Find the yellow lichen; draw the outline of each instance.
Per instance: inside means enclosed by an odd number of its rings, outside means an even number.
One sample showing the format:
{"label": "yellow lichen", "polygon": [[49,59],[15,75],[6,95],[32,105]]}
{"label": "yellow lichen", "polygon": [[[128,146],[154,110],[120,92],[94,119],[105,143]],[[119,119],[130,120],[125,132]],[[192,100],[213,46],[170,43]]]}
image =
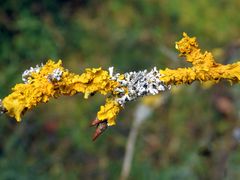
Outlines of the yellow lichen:
{"label": "yellow lichen", "polygon": [[160,72],[163,76],[160,78],[164,83],[169,84],[176,84],[174,85],[183,84],[189,84],[196,80],[203,82],[208,81],[213,81],[216,83],[222,79],[226,79],[233,83],[239,82],[240,78],[240,61],[232,64],[224,65],[216,63],[211,53],[207,52],[201,53],[201,51],[198,47],[195,37],[191,38],[185,33],[183,33],[183,37],[180,41],[176,43],[176,49],[180,51],[180,56],[186,57],[186,61],[192,63],[193,66],[188,68],[180,68],[172,70],[167,68],[164,70],[160,70]]}
{"label": "yellow lichen", "polygon": [[106,120],[106,118],[108,122],[108,126],[111,126],[116,124],[115,120],[117,116],[118,115],[121,108],[121,107],[118,103],[113,100],[108,98],[105,105],[100,107],[100,111],[98,112],[97,116],[99,120]]}
{"label": "yellow lichen", "polygon": [[[12,89],[13,91],[11,94],[3,99],[2,103],[7,112],[6,112],[10,117],[15,117],[17,121],[21,121],[21,117],[24,113],[24,112],[31,109],[38,104],[42,102],[47,103],[51,97],[55,98],[63,95],[67,95],[71,96],[75,94],[80,92],[84,94],[84,98],[88,98],[92,93],[99,92],[104,95],[110,92],[119,85],[117,82],[110,80],[108,72],[101,69],[102,68],[92,69],[86,69],[86,72],[80,75],[77,75],[66,70],[62,66],[61,59],[56,64],[50,59],[41,69],[38,73],[32,73],[29,79],[27,84],[18,84]],[[54,70],[59,68],[63,73],[60,81],[51,81],[47,78]],[[113,124],[114,120],[112,114],[108,114],[104,116],[106,120],[110,119],[110,124]]]}
{"label": "yellow lichen", "polygon": [[[26,111],[31,109],[40,103],[46,103],[52,98],[56,98],[63,95],[71,96],[77,93],[83,93],[85,98],[87,98],[97,92],[98,92],[104,95],[112,95],[107,100],[105,105],[101,107],[97,115],[97,119],[101,121],[106,121],[109,126],[115,125],[116,118],[122,107],[116,100],[120,92],[114,91],[120,87],[127,95],[129,89],[124,85],[122,86],[117,82],[125,79],[125,75],[119,75],[118,80],[113,80],[107,71],[103,70],[100,68],[89,68],[85,70],[85,72],[79,75],[72,73],[62,67],[61,59],[56,63],[51,60],[49,60],[46,64],[39,69],[39,71],[33,72],[30,75],[27,79],[27,83],[17,84],[12,90],[13,92],[8,96],[3,99],[1,106],[8,115],[15,118],[18,122]],[[233,64],[223,65],[216,62],[210,52],[206,52],[202,53],[196,41],[195,37],[190,37],[185,33],[183,33],[183,37],[180,41],[176,43],[176,49],[180,52],[180,56],[186,57],[186,61],[192,64],[192,67],[184,68],[159,70],[161,75],[160,80],[164,82],[167,85],[189,84],[197,80],[201,82],[212,82],[217,83],[222,79],[226,79],[233,83],[240,82],[240,61]],[[55,70],[59,70],[61,72],[61,76],[59,80],[50,79]]]}

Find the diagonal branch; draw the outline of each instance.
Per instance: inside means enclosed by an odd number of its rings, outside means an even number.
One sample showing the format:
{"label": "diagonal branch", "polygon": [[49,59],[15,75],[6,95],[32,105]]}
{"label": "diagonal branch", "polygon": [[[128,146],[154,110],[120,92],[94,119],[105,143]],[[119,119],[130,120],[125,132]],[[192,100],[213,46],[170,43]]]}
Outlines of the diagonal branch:
{"label": "diagonal branch", "polygon": [[206,52],[202,53],[196,41],[195,37],[190,37],[185,33],[183,33],[183,37],[180,41],[176,43],[176,49],[180,52],[180,56],[186,57],[186,61],[191,63],[193,67],[184,68],[159,70],[155,67],[150,71],[145,70],[137,72],[132,72],[121,74],[114,74],[112,66],[108,71],[98,68],[86,69],[85,72],[79,75],[70,72],[62,67],[62,61],[60,60],[56,63],[50,60],[44,65],[38,66],[25,71],[22,75],[23,83],[18,84],[12,89],[12,93],[3,99],[1,103],[1,112],[13,117],[18,121],[20,121],[25,112],[30,110],[40,103],[46,103],[52,98],[56,98],[63,95],[71,96],[80,93],[84,93],[84,98],[88,98],[98,92],[106,96],[106,104],[99,109],[101,110],[97,113],[97,117],[94,121],[99,123],[95,123],[97,133],[94,139],[106,129],[106,125],[109,126],[115,125],[115,121],[118,114],[128,101],[132,101],[144,96],[151,95],[156,95],[162,91],[166,91],[170,89],[170,85],[186,84],[190,84],[195,81],[212,81],[216,83],[223,79],[230,81],[230,83],[238,83],[240,79],[240,62],[225,65],[217,63],[210,52]]}

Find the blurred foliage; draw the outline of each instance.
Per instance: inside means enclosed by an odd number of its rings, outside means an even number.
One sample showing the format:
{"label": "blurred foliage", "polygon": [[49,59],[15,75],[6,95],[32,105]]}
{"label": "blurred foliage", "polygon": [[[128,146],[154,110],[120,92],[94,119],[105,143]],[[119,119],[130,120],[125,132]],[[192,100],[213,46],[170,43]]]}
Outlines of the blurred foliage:
{"label": "blurred foliage", "polygon": [[[14,84],[21,81],[21,74],[25,69],[50,59],[62,59],[66,67],[76,72],[80,72],[86,67],[104,67],[115,66],[119,72],[149,68],[155,66],[159,68],[186,66],[181,58],[178,62],[171,60],[162,47],[174,52],[174,42],[181,38],[182,31],[186,31],[189,35],[197,37],[202,48],[214,52],[219,62],[228,63],[240,58],[240,38],[239,34],[240,20],[240,1],[234,0],[209,1],[205,0],[193,2],[189,0],[178,1],[158,0],[117,0],[88,0],[58,1],[9,0],[0,2],[0,97],[7,95]],[[218,179],[222,177],[229,179],[240,179],[240,156],[238,144],[232,137],[232,130],[239,126],[239,105],[240,90],[239,85],[232,87],[224,82],[206,89],[197,83],[190,86],[184,86],[173,92],[165,105],[157,109],[141,130],[137,144],[130,179]],[[98,108],[103,102],[102,97],[97,96],[87,101],[80,95],[70,98],[63,97],[40,106],[26,116],[19,125],[12,119],[2,116],[0,127],[0,179],[118,179],[124,154],[126,140],[131,124],[134,108],[137,102],[130,103],[124,112],[119,117],[118,126],[110,128],[100,139],[93,143],[90,138],[93,130],[89,128],[89,121],[94,118]]]}

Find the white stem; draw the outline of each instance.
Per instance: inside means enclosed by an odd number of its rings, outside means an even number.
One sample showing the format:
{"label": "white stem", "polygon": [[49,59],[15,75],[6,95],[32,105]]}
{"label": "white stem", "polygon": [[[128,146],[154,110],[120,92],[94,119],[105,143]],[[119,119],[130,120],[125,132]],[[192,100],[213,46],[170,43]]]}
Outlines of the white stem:
{"label": "white stem", "polygon": [[131,168],[132,161],[133,157],[134,149],[135,149],[136,139],[138,134],[139,128],[142,124],[152,112],[152,108],[142,104],[139,104],[136,109],[135,112],[134,117],[133,124],[131,128],[129,136],[127,141],[125,153],[124,159],[122,167],[121,177],[120,178],[121,180],[125,180],[128,179]]}

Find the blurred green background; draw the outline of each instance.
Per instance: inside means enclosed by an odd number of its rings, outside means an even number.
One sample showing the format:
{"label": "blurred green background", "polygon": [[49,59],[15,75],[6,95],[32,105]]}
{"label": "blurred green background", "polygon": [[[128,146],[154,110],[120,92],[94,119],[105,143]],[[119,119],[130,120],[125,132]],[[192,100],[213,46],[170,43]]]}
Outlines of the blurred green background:
{"label": "blurred green background", "polygon": [[[0,5],[0,98],[9,94],[14,84],[21,82],[21,74],[26,69],[46,61],[51,58],[55,60],[62,59],[65,67],[76,73],[81,73],[87,67],[100,67],[106,68],[113,66],[120,72],[150,68],[156,66],[161,69],[188,66],[184,59],[178,58],[173,44],[182,37],[182,32],[186,32],[191,36],[196,36],[203,50],[212,51],[219,63],[231,63],[240,58],[240,0],[198,1],[185,0],[181,1],[173,0],[108,0],[104,1],[96,0],[49,0],[36,1],[32,0],[1,0]],[[157,107],[141,128],[137,140],[129,179],[240,179],[240,149],[237,145],[240,141],[239,117],[240,103],[240,85],[231,86],[226,81],[214,86],[202,85],[196,82],[190,86],[182,86],[172,91],[164,105]],[[62,97],[39,106],[25,115],[21,123],[17,123],[12,119],[1,115],[0,132],[0,179],[6,180],[47,179],[119,179],[127,140],[133,117],[134,110],[140,101],[129,103],[119,117],[117,126],[109,128],[95,143],[90,140],[94,129],[89,127],[90,120],[94,119],[100,105],[104,104],[104,98],[98,95],[88,100],[84,100],[82,94],[72,97]]]}

